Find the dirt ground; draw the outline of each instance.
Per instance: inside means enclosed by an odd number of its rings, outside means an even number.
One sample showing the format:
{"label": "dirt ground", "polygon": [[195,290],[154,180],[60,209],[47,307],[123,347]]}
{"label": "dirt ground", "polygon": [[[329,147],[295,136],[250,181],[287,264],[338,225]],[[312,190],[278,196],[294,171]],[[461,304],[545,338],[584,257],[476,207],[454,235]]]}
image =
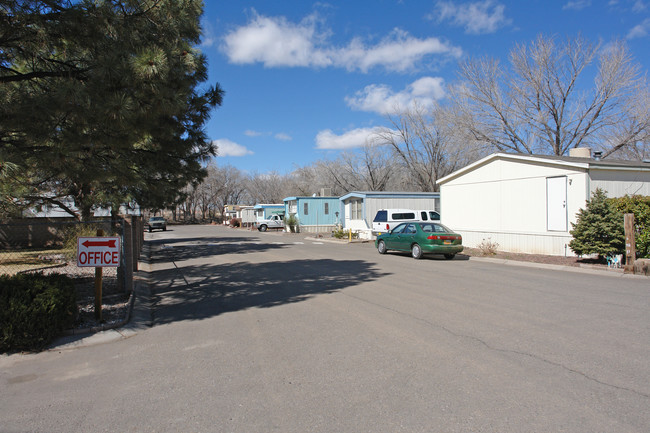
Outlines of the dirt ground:
{"label": "dirt ground", "polygon": [[570,257],[535,254],[514,253],[508,252],[498,251],[494,254],[484,254],[481,250],[472,248],[465,248],[462,254],[472,257],[484,257],[508,260],[558,265],[580,267],[590,267],[606,269],[608,268],[607,264],[604,260],[600,260],[592,258]]}

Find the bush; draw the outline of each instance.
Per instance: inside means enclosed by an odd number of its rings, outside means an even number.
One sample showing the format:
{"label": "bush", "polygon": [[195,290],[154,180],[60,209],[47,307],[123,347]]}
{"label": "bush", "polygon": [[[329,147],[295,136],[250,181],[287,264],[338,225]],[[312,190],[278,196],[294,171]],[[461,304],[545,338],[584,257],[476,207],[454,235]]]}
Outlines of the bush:
{"label": "bush", "polygon": [[486,239],[483,239],[481,243],[477,245],[477,247],[480,251],[483,256],[494,255],[496,255],[499,247],[499,245],[497,242],[493,242],[490,238]]}
{"label": "bush", "polygon": [[580,209],[577,215],[577,221],[570,232],[573,237],[568,246],[578,255],[598,254],[600,258],[621,254],[625,254],[625,240],[623,216],[614,206],[612,201],[607,198],[605,191],[598,188],[587,203],[585,209]]}
{"label": "bush", "polygon": [[77,315],[77,308],[74,284],[72,279],[64,275],[20,274],[14,276],[0,275],[0,352],[11,350],[40,350],[48,344],[63,330],[73,325]]}
{"label": "bush", "polygon": [[[346,239],[350,237],[350,233],[349,230],[344,230],[344,229],[340,227],[332,231],[332,235],[334,238],[341,239]],[[358,239],[360,235],[356,232],[352,232],[352,233],[351,237],[354,239]]]}
{"label": "bush", "polygon": [[230,227],[237,228],[238,228],[241,226],[240,221],[236,218],[232,218],[229,223]]}
{"label": "bush", "polygon": [[635,217],[635,235],[637,256],[641,258],[650,258],[650,197],[646,196],[633,195],[633,196],[627,195],[624,197],[610,199],[617,210],[623,214],[628,213],[633,213]]}
{"label": "bush", "polygon": [[297,231],[296,229],[298,224],[298,220],[294,214],[288,216],[285,222],[287,227],[289,228],[291,233],[296,233]]}

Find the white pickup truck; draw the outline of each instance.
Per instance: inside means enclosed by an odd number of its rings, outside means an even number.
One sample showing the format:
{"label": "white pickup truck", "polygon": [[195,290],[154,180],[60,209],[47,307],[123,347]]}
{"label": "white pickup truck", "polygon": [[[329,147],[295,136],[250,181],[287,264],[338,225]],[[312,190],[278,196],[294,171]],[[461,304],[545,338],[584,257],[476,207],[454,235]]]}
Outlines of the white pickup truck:
{"label": "white pickup truck", "polygon": [[267,219],[262,220],[257,222],[257,226],[259,231],[264,232],[271,228],[278,229],[284,229],[285,226],[284,221],[284,215],[280,214],[276,214]]}

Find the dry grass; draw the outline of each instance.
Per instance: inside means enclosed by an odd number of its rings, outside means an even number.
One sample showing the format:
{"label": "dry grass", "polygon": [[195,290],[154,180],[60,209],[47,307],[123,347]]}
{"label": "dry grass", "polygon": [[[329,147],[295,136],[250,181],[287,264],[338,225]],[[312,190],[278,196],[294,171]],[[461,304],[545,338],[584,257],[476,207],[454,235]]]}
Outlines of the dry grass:
{"label": "dry grass", "polygon": [[66,256],[69,254],[69,251],[60,249],[39,249],[35,250],[22,250],[6,251],[0,252],[0,274],[4,274],[13,275],[21,272],[40,269],[45,269],[62,266],[67,262]]}

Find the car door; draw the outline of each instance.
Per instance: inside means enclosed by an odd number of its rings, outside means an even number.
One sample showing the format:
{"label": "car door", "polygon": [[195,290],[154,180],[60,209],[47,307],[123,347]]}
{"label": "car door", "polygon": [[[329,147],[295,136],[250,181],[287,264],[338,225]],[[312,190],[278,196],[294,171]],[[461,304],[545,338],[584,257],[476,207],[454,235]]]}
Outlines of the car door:
{"label": "car door", "polygon": [[405,224],[403,230],[397,235],[396,240],[396,244],[394,248],[399,250],[406,251],[410,251],[412,243],[414,242],[417,231],[415,224],[409,223]]}
{"label": "car door", "polygon": [[406,227],[407,223],[403,223],[398,225],[393,229],[391,230],[389,235],[383,238],[386,245],[388,249],[397,249],[399,237],[404,228]]}

